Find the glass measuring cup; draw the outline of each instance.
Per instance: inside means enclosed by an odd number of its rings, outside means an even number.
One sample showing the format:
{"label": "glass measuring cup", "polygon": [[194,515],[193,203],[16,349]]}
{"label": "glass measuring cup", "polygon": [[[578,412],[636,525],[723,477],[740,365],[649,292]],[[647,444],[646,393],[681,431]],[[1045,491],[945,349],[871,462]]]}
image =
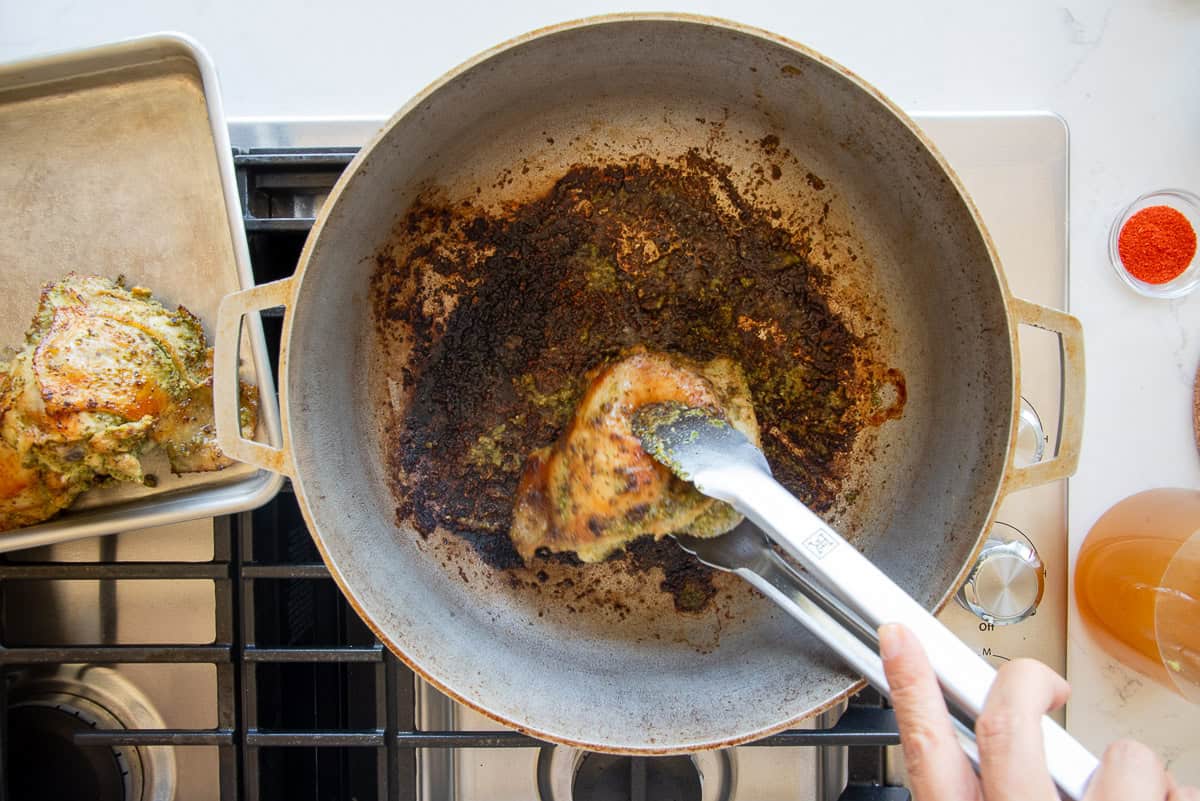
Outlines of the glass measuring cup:
{"label": "glass measuring cup", "polygon": [[1200,491],[1187,489],[1156,489],[1132,495],[1113,506],[1092,526],[1080,550],[1075,568],[1075,597],[1085,626],[1109,654],[1195,703],[1200,703]]}
{"label": "glass measuring cup", "polygon": [[1192,702],[1200,705],[1200,532],[1196,532],[1182,544],[1163,574],[1162,589],[1156,596],[1156,635],[1161,660],[1177,690]]}

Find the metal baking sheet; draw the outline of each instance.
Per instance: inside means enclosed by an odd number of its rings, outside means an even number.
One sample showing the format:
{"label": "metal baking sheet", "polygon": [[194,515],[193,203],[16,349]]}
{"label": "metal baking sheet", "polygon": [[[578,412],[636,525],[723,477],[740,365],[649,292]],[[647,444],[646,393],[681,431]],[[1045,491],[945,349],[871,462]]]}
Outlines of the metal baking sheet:
{"label": "metal baking sheet", "polygon": [[[34,312],[41,285],[73,271],[125,278],[129,284],[147,286],[168,308],[180,303],[200,317],[210,340],[222,296],[253,284],[227,132],[213,66],[202,48],[184,36],[163,33],[101,47],[0,66],[0,217],[0,282],[6,297],[0,308],[0,347],[19,347]],[[239,463],[217,472],[173,475],[161,453],[143,459],[158,479],[157,487],[123,485],[89,491],[59,516],[46,523],[0,533],[0,552],[240,511],[266,503],[282,486],[280,476]],[[260,387],[260,423],[256,438],[276,444],[280,442],[278,409],[266,345],[258,319],[248,317],[243,327],[243,377]]]}

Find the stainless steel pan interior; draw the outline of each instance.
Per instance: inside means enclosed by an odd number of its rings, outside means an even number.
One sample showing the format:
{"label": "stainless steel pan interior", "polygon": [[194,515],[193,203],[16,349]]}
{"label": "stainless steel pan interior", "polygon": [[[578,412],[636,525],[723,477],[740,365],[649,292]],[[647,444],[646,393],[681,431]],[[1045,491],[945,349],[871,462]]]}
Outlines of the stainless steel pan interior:
{"label": "stainless steel pan interior", "polygon": [[681,617],[645,587],[654,580],[597,565],[604,593],[631,599],[629,614],[565,611],[560,603],[483,564],[458,538],[436,535],[426,540],[396,523],[395,502],[385,479],[381,410],[391,398],[403,403],[392,365],[380,364],[371,295],[371,274],[398,221],[420,191],[472,198],[483,207],[538,194],[574,163],[624,159],[639,153],[669,159],[695,146],[733,167],[734,176],[752,176],[764,157],[756,143],[773,134],[792,156],[779,179],[759,188],[764,198],[803,213],[827,213],[829,241],[853,242],[858,260],[831,258],[823,266],[836,274],[834,296],[857,326],[876,325],[885,358],[907,376],[907,411],[864,439],[852,480],[858,498],[836,522],[885,572],[930,609],[945,602],[986,531],[1002,489],[1061,477],[1073,469],[1079,432],[1069,430],[1061,457],[1030,472],[1012,469],[1010,452],[1016,429],[1016,325],[1024,321],[1065,332],[1069,420],[1079,411],[1079,331],[1073,318],[1010,298],[987,234],[953,174],[911,122],[869,85],[812,51],[762,32],[708,19],[670,16],[616,16],[566,25],[520,38],[480,56],[432,85],[396,115],[348,169],[319,218],[295,278],[225,299],[217,357],[220,395],[235,359],[232,339],[241,313],[278,304],[288,306],[280,374],[285,446],[279,451],[231,437],[228,402],[218,411],[223,447],[244,459],[289,473],[314,536],[340,585],[382,640],[436,686],[503,722],[550,739],[608,751],[662,753],[717,747],[761,737],[824,709],[856,687],[859,680],[770,603],[734,583],[723,585],[718,611]]}

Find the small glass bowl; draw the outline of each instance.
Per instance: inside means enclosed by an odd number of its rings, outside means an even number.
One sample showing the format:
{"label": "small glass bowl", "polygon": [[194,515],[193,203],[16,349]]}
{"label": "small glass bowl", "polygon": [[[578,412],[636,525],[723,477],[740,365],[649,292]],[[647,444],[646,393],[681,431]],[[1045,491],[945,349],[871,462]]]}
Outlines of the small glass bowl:
{"label": "small glass bowl", "polygon": [[1109,245],[1110,261],[1117,274],[1130,288],[1147,297],[1168,299],[1182,297],[1200,285],[1200,247],[1186,269],[1172,280],[1159,284],[1147,283],[1136,278],[1126,270],[1120,258],[1118,245],[1120,232],[1131,217],[1144,208],[1162,205],[1168,206],[1182,213],[1189,221],[1194,231],[1200,235],[1200,197],[1186,190],[1178,189],[1164,189],[1139,196],[1118,215],[1110,230]]}

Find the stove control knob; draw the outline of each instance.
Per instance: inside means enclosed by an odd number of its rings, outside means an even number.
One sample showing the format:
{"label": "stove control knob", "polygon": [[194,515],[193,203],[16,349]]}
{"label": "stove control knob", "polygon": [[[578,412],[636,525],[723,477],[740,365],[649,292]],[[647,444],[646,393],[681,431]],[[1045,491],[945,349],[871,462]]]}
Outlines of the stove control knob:
{"label": "stove control knob", "polygon": [[1034,613],[1043,595],[1045,579],[1045,568],[1035,548],[1022,532],[1009,524],[996,522],[966,581],[955,596],[960,605],[986,622],[996,625],[1016,624]]}
{"label": "stove control knob", "polygon": [[1028,466],[1041,462],[1044,457],[1047,441],[1047,436],[1040,417],[1031,403],[1022,396],[1020,404],[1019,420],[1014,461],[1019,466]]}

